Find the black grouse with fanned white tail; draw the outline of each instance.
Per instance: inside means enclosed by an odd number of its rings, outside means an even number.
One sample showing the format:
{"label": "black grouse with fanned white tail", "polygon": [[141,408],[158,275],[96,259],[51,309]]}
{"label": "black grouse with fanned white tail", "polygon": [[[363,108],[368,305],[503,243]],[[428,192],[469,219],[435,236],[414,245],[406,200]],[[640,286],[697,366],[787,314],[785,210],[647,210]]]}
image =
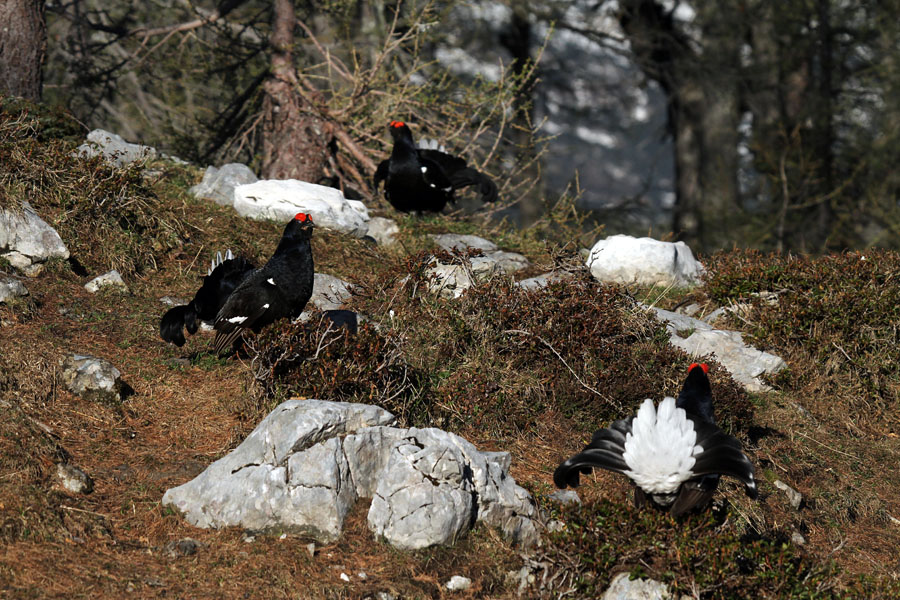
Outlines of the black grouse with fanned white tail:
{"label": "black grouse with fanned white tail", "polygon": [[649,502],[677,517],[695,508],[701,509],[708,505],[722,476],[734,477],[744,484],[747,495],[755,499],[758,495],[754,467],[742,450],[740,442],[720,429],[715,424],[707,364],[690,365],[689,372],[678,399],[667,397],[655,408],[651,399],[644,400],[636,416],[616,421],[595,433],[591,442],[582,452],[563,462],[554,472],[554,483],[561,488],[578,486],[580,474],[590,473],[592,468],[601,468],[626,475],[634,485],[634,503],[640,508]]}
{"label": "black grouse with fanned white tail", "polygon": [[314,276],[314,268],[311,247],[311,236],[314,225],[310,216],[299,212],[286,226],[280,242],[273,255],[263,267],[251,273],[228,298],[217,315],[214,326],[216,331],[214,346],[216,352],[221,353],[229,349],[239,341],[244,331],[248,329],[258,333],[261,328],[281,318],[294,318],[300,315],[312,295]]}
{"label": "black grouse with fanned white tail", "polygon": [[213,260],[200,288],[188,304],[176,306],[165,313],[160,322],[160,335],[163,340],[180,347],[185,344],[184,328],[192,335],[197,331],[200,322],[213,322],[229,296],[255,268],[253,264],[241,257],[235,257],[229,248],[223,257],[220,251]]}
{"label": "black grouse with fanned white tail", "polygon": [[496,184],[484,174],[468,166],[465,160],[436,149],[417,148],[408,125],[398,121],[391,121],[388,127],[394,142],[391,156],[378,165],[374,178],[375,190],[384,181],[385,196],[394,208],[402,212],[440,212],[448,202],[455,202],[454,191],[471,186],[477,186],[483,202],[494,202],[498,195]]}

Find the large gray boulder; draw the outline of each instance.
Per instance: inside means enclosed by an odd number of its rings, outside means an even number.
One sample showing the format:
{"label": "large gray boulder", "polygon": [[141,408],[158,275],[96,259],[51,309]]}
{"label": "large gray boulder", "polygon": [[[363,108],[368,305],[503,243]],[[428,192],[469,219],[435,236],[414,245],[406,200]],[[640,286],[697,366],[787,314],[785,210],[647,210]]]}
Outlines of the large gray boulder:
{"label": "large gray boulder", "polygon": [[711,355],[728,370],[734,380],[741,384],[747,391],[766,391],[771,388],[760,379],[761,375],[778,373],[787,366],[784,360],[777,356],[757,349],[744,343],[741,332],[716,329],[706,322],[695,318],[653,307],[657,317],[666,323],[667,330],[670,335],[670,344],[683,350],[691,356],[700,356]]}
{"label": "large gray boulder", "polygon": [[410,549],[454,542],[478,520],[501,528],[507,536],[526,546],[538,541],[538,513],[532,497],[508,475],[509,457],[508,453],[483,453],[461,437],[437,429],[393,428],[394,416],[378,407],[316,400],[290,400],[275,408],[237,449],[213,464],[196,479],[166,492],[162,503],[179,509],[192,524],[201,527],[239,526],[259,530],[297,531],[325,543],[338,538],[346,515],[356,498],[373,498],[368,519],[370,530],[398,547]]}
{"label": "large gray boulder", "polygon": [[366,235],[370,218],[367,210],[362,202],[345,199],[341,191],[337,189],[296,180],[263,180],[239,186],[234,191],[234,208],[242,216],[260,220],[272,220],[280,222],[287,222],[299,212],[310,214],[315,224],[320,227],[360,237]]}
{"label": "large gray boulder", "polygon": [[86,143],[79,146],[75,151],[87,157],[103,156],[106,161],[115,166],[122,167],[137,161],[156,159],[157,151],[152,147],[126,142],[120,135],[100,129],[95,129],[88,134]]}
{"label": "large gray boulder", "polygon": [[69,252],[59,235],[53,228],[40,218],[29,203],[23,201],[21,211],[0,209],[0,256],[4,257],[16,268],[26,271],[31,267],[55,257],[65,259],[69,257]]}
{"label": "large gray boulder", "polygon": [[211,465],[192,481],[168,490],[163,497],[163,504],[175,507],[195,526],[206,528],[237,526],[257,530],[286,530],[309,535],[323,543],[337,539],[343,526],[343,520],[357,498],[348,463],[342,449],[340,436],[368,427],[394,423],[393,415],[376,406],[308,400],[289,400],[276,407],[235,450]]}
{"label": "large gray boulder", "polygon": [[190,188],[190,192],[197,198],[212,200],[218,204],[231,207],[234,203],[234,192],[236,187],[257,182],[259,180],[255,173],[247,166],[241,163],[230,163],[217,168],[212,166],[208,166],[200,183]]}
{"label": "large gray boulder", "polygon": [[73,354],[66,357],[62,366],[62,381],[68,390],[80,396],[110,401],[120,401],[125,387],[121,378],[121,372],[106,360],[87,355]]}
{"label": "large gray boulder", "polygon": [[682,242],[664,242],[649,238],[636,238],[624,235],[614,235],[597,242],[590,251],[585,263],[598,281],[611,283],[687,287],[691,287],[699,284],[704,268],[694,257],[689,247]]}

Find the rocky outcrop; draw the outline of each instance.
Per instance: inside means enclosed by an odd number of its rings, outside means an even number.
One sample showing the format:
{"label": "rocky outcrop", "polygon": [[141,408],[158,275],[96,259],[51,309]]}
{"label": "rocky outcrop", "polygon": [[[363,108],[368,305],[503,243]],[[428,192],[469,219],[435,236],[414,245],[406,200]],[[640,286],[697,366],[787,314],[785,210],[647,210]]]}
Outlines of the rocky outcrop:
{"label": "rocky outcrop", "polygon": [[653,308],[658,318],[666,323],[667,330],[670,335],[670,343],[692,356],[702,356],[711,355],[728,370],[733,379],[749,391],[765,391],[771,388],[760,379],[760,375],[777,373],[787,366],[782,358],[744,344],[741,332],[715,329],[705,321],[657,308]]}
{"label": "rocky outcrop", "polygon": [[684,287],[692,287],[699,283],[704,268],[694,257],[689,247],[682,242],[664,242],[645,237],[639,238],[623,235],[614,235],[597,242],[589,252],[586,263],[592,274],[598,281],[611,283]]}
{"label": "rocky outcrop", "polygon": [[459,436],[436,429],[395,428],[393,415],[376,406],[309,400],[288,400],[267,416],[237,449],[213,464],[194,480],[166,492],[162,503],[178,508],[190,523],[200,527],[238,526],[260,530],[294,531],[311,536],[324,543],[339,537],[344,518],[357,498],[373,498],[368,515],[369,529],[398,547],[410,549],[452,543],[479,521],[501,528],[505,534],[522,544],[536,543],[538,536],[537,509],[530,495],[508,476],[509,454],[481,452]]}

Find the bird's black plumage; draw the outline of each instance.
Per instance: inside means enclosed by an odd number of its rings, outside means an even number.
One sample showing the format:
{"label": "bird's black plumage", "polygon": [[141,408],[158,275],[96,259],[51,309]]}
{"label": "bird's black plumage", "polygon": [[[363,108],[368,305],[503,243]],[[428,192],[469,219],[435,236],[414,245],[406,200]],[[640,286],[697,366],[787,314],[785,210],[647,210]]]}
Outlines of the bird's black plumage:
{"label": "bird's black plumage", "polygon": [[192,335],[197,331],[200,321],[212,322],[230,295],[255,268],[253,264],[241,257],[234,257],[228,249],[223,260],[221,253],[218,253],[194,298],[188,304],[176,306],[165,313],[160,322],[160,335],[162,339],[179,347],[185,344],[184,328]]}
{"label": "bird's black plumage", "polygon": [[711,389],[706,372],[708,367],[704,365],[692,364],[679,396],[675,401],[675,410],[683,409],[697,436],[692,453],[694,462],[676,490],[660,494],[658,489],[643,489],[634,476],[635,465],[630,463],[626,453],[628,443],[635,443],[631,437],[635,417],[618,420],[605,429],[598,430],[584,451],[561,463],[554,473],[554,482],[558,487],[577,486],[581,474],[590,473],[592,468],[601,468],[626,475],[635,483],[634,504],[639,507],[649,502],[678,516],[694,509],[705,507],[711,499],[723,474],[743,481],[747,495],[756,499],[758,492],[754,476],[754,467],[742,450],[740,442],[717,427],[714,418]]}
{"label": "bird's black plumage", "polygon": [[454,202],[454,191],[465,187],[477,186],[483,202],[495,202],[498,194],[496,184],[484,174],[468,166],[466,160],[435,149],[424,149],[416,147],[409,127],[402,122],[392,121],[388,126],[394,142],[391,156],[378,165],[374,178],[375,190],[384,181],[385,196],[394,208],[402,212],[440,212],[448,202]]}
{"label": "bird's black plumage", "polygon": [[257,333],[263,327],[281,318],[299,316],[312,295],[314,276],[314,268],[311,246],[312,221],[308,214],[300,213],[286,226],[280,242],[273,255],[263,267],[250,273],[228,298],[217,314],[214,326],[216,333],[214,344],[215,352],[221,353],[231,347],[241,336],[244,330],[250,329]]}

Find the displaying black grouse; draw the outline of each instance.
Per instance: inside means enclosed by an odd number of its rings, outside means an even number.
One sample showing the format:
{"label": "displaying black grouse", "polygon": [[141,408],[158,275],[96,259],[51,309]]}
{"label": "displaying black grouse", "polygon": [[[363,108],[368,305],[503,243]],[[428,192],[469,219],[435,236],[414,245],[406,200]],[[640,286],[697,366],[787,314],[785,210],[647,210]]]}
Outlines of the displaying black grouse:
{"label": "displaying black grouse", "polygon": [[409,127],[401,121],[391,121],[389,128],[394,144],[390,158],[380,163],[374,176],[374,185],[377,190],[381,181],[385,182],[385,196],[394,208],[402,212],[440,212],[448,202],[455,202],[454,191],[477,184],[483,202],[494,202],[498,195],[496,184],[487,176],[468,166],[465,160],[435,149],[425,149],[416,147]]}
{"label": "displaying black grouse", "polygon": [[561,488],[579,485],[579,475],[597,467],[626,475],[634,484],[634,502],[637,507],[643,507],[648,501],[675,516],[706,506],[713,495],[723,474],[743,481],[748,496],[755,499],[758,495],[753,466],[744,453],[738,440],[722,431],[715,425],[707,365],[694,363],[691,367],[678,399],[667,397],[655,408],[651,399],[644,400],[636,416],[616,421],[595,433],[591,442],[582,452],[563,462],[554,472],[554,483]]}
{"label": "displaying black grouse", "polygon": [[214,342],[215,352],[220,353],[232,346],[241,336],[244,330],[250,329],[258,333],[261,328],[281,318],[299,316],[312,295],[314,276],[314,268],[311,247],[311,236],[314,225],[310,216],[299,212],[286,226],[280,242],[273,255],[263,267],[249,274],[227,299],[219,311],[215,321],[216,336]]}
{"label": "displaying black grouse", "polygon": [[160,322],[160,335],[164,341],[180,346],[185,344],[184,328],[192,335],[197,331],[200,321],[213,322],[229,296],[255,267],[244,258],[234,257],[230,250],[226,250],[224,261],[220,252],[213,260],[200,288],[188,304],[176,306],[165,313]]}

